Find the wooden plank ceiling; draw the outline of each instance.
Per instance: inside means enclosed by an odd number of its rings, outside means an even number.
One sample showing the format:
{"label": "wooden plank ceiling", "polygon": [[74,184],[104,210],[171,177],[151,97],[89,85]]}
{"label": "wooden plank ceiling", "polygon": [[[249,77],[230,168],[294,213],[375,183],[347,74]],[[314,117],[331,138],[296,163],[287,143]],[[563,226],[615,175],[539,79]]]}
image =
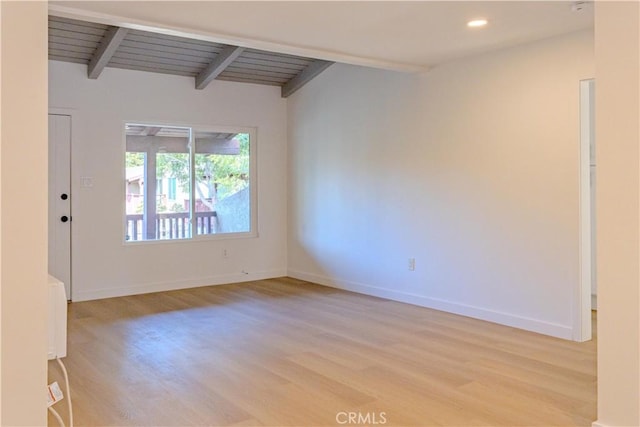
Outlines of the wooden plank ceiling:
{"label": "wooden plank ceiling", "polygon": [[88,65],[88,78],[98,78],[104,67],[110,67],[193,77],[195,89],[203,89],[213,79],[279,86],[283,97],[290,95],[333,63],[328,61],[234,46],[199,40],[100,24],[96,23],[53,16],[49,16],[49,59]]}

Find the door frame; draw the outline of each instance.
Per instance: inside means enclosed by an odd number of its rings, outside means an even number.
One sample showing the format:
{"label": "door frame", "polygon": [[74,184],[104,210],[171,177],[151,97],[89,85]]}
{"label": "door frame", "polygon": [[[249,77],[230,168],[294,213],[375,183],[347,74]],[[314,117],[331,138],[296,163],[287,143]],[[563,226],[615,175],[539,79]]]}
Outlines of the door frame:
{"label": "door frame", "polygon": [[[78,194],[79,187],[77,184],[79,181],[75,175],[75,169],[73,166],[74,153],[73,149],[76,143],[78,123],[78,110],[66,108],[50,107],[48,110],[48,115],[61,115],[70,116],[71,120],[70,139],[70,157],[69,161],[70,173],[71,213],[77,212],[77,203],[76,199]],[[70,294],[68,297],[70,301],[73,301],[75,292],[74,279],[75,275],[73,259],[74,259],[74,242],[76,241],[74,228],[71,224],[70,247],[70,261],[71,259],[70,271],[71,283],[69,284]]]}
{"label": "door frame", "polygon": [[574,299],[573,340],[581,342],[592,340],[591,300],[592,280],[592,243],[596,236],[592,231],[592,204],[591,181],[591,142],[595,135],[593,129],[595,117],[593,117],[595,101],[595,80],[592,78],[579,81],[579,98],[580,108],[579,123],[580,129],[579,160],[579,282]]}

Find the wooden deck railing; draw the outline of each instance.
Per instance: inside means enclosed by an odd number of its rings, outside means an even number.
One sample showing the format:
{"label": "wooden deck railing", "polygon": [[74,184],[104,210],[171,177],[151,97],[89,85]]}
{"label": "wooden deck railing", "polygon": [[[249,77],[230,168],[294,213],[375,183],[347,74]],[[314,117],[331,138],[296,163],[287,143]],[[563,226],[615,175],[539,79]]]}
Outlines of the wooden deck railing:
{"label": "wooden deck railing", "polygon": [[[126,241],[153,240],[190,238],[189,213],[160,213],[155,215],[155,223],[145,229],[143,214],[132,214],[126,216],[127,225],[126,236]],[[216,233],[217,227],[217,216],[216,212],[196,212],[194,218],[195,222],[194,227],[195,235],[212,234]]]}

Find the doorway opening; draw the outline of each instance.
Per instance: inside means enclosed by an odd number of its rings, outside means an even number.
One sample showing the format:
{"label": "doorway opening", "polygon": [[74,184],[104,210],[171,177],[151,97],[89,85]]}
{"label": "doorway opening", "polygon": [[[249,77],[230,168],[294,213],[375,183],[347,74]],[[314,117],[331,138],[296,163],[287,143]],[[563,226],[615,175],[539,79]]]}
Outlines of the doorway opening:
{"label": "doorway opening", "polygon": [[575,322],[577,326],[577,332],[573,338],[577,341],[586,341],[592,339],[592,310],[597,310],[596,253],[596,212],[595,208],[596,188],[595,126],[595,79],[580,80],[580,225],[580,281],[577,298]]}

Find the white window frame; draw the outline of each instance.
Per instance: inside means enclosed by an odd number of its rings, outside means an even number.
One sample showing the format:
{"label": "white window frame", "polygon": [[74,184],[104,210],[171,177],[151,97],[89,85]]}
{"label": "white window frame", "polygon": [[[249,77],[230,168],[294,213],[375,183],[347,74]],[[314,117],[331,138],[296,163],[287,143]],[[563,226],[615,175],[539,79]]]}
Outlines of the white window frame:
{"label": "white window frame", "polygon": [[141,125],[159,127],[191,128],[190,133],[197,131],[227,133],[244,133],[249,135],[249,175],[250,207],[250,231],[246,232],[203,234],[194,234],[193,215],[195,208],[195,152],[190,149],[190,211],[191,237],[175,239],[126,240],[127,230],[126,193],[125,185],[121,185],[122,191],[121,199],[122,203],[121,213],[122,217],[122,245],[131,246],[153,244],[166,244],[189,243],[204,241],[222,240],[244,238],[258,238],[258,208],[257,159],[258,155],[257,148],[257,128],[248,126],[208,125],[201,125],[189,123],[152,120],[124,120],[121,125],[122,139],[122,157],[121,162],[122,178],[121,182],[126,182],[126,155],[127,151],[126,136],[126,125]]}

